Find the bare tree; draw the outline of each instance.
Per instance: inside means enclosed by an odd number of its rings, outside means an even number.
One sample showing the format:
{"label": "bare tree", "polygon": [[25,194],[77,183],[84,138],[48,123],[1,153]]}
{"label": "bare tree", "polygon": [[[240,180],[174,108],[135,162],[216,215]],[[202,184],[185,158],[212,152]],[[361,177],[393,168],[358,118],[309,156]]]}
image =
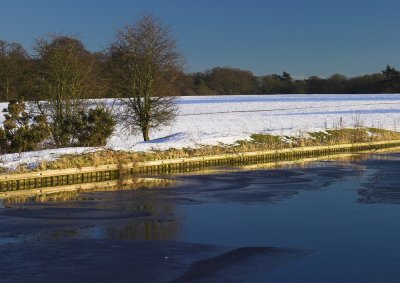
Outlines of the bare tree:
{"label": "bare tree", "polygon": [[177,50],[176,39],[171,33],[168,27],[163,24],[161,20],[151,15],[144,15],[140,21],[135,24],[126,26],[119,30],[116,40],[109,48],[109,54],[113,76],[113,89],[121,99],[124,109],[120,116],[122,122],[131,132],[142,131],[144,141],[149,141],[149,131],[171,123],[176,115],[175,99],[172,95],[176,86],[175,82],[181,73],[183,62],[181,54]]}
{"label": "bare tree", "polygon": [[37,56],[37,61],[35,73],[37,82],[36,84],[38,97],[37,104],[41,112],[45,115],[50,118],[52,135],[56,146],[64,146],[73,145],[75,137],[74,130],[79,122],[79,114],[87,109],[88,102],[86,99],[91,97],[99,91],[96,73],[96,64],[94,56],[88,51],[84,47],[81,41],[77,38],[58,35],[52,35],[48,38],[40,39],[36,42],[35,49]]}
{"label": "bare tree", "polygon": [[11,99],[16,99],[17,95],[17,82],[20,78],[25,67],[24,63],[28,61],[29,57],[27,53],[21,45],[16,43],[9,43],[0,39],[0,93],[3,92],[2,98],[4,97],[7,102]]}

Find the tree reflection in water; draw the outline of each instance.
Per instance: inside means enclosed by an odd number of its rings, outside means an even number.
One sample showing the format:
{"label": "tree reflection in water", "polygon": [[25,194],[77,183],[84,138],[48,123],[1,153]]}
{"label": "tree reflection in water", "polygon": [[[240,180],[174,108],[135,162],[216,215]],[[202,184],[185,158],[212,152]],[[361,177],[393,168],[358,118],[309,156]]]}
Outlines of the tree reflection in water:
{"label": "tree reflection in water", "polygon": [[126,225],[118,227],[109,227],[106,231],[106,236],[108,239],[129,240],[174,240],[181,229],[181,222],[174,220],[164,220],[160,221],[152,219],[148,221],[139,222]]}

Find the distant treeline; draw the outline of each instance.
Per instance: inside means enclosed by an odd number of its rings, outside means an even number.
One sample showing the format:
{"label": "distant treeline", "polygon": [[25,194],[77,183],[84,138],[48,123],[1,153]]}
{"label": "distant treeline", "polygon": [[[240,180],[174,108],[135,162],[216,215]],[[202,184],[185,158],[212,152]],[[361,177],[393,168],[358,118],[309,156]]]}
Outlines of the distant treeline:
{"label": "distant treeline", "polygon": [[[178,74],[176,88],[171,91],[171,95],[226,95],[249,94],[311,94],[315,93],[324,94],[330,93],[334,94],[379,93],[400,93],[400,72],[389,65],[378,73],[349,78],[339,74],[335,74],[327,78],[312,76],[306,79],[293,79],[289,73],[276,74],[261,76],[256,76],[250,71],[227,67],[220,67],[202,72],[189,74],[183,73]],[[40,38],[36,44],[35,50],[37,54],[31,57],[20,44],[0,40],[0,101],[7,101],[14,100],[24,96],[26,100],[34,100],[45,98],[42,94],[43,87],[37,87],[41,84],[40,76],[43,57],[41,53]],[[92,85],[89,98],[98,98],[115,97],[115,94],[109,84],[112,80],[111,69],[112,60],[108,52],[91,52],[85,48],[83,42],[76,42],[80,47],[82,56],[76,57],[83,62],[76,62],[77,66],[90,66],[90,71],[92,75]],[[77,67],[76,72],[82,71]],[[63,44],[63,40],[56,43]],[[62,61],[56,63],[63,65]],[[65,40],[65,45],[70,41]]]}
{"label": "distant treeline", "polygon": [[322,78],[315,76],[300,80],[292,78],[289,73],[275,74],[263,76],[255,76],[249,71],[231,68],[216,68],[199,73],[191,74],[185,74],[180,95],[219,95],[252,94],[351,94],[384,93],[400,93],[400,72],[394,68],[388,65],[384,70],[378,73],[349,78],[340,74],[335,74],[327,78]]}

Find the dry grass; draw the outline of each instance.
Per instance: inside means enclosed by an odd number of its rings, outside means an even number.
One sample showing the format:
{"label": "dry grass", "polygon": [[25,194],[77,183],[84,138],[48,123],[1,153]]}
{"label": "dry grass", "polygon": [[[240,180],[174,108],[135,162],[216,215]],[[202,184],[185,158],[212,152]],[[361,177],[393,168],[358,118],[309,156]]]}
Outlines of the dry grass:
{"label": "dry grass", "polygon": [[143,154],[133,152],[117,151],[107,150],[93,152],[77,155],[63,155],[58,159],[54,161],[43,162],[39,164],[37,170],[52,170],[70,168],[79,168],[87,166],[95,166],[113,164],[119,164],[132,163],[143,161]]}
{"label": "dry grass", "polygon": [[326,145],[345,144],[358,143],[380,141],[384,141],[391,140],[400,139],[400,133],[388,130],[381,129],[375,128],[344,128],[342,129],[327,130],[324,132],[319,132],[309,133],[311,139],[308,139],[311,145]]}
{"label": "dry grass", "polygon": [[[252,134],[250,140],[242,140],[230,145],[221,144],[214,146],[200,146],[196,148],[169,149],[164,151],[141,152],[119,151],[106,150],[78,155],[65,155],[54,161],[48,162],[42,162],[37,168],[37,170],[50,170],[55,169],[78,168],[88,166],[96,166],[110,164],[117,164],[134,163],[153,160],[157,160],[194,157],[227,154],[232,154],[255,151],[290,148],[296,148],[305,146],[328,145],[381,141],[400,139],[400,132],[374,128],[357,127],[355,128],[345,128],[328,130],[321,132],[309,132],[307,137],[285,137],[266,134]],[[21,172],[28,171],[22,165],[16,172]]]}

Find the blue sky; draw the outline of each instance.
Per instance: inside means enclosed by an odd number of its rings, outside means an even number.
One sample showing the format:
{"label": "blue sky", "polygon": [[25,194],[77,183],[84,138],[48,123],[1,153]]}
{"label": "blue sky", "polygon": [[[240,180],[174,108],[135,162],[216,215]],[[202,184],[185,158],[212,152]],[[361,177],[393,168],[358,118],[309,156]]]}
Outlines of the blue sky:
{"label": "blue sky", "polygon": [[133,23],[138,20],[143,12],[149,12],[160,17],[170,26],[178,40],[180,49],[186,58],[186,72],[202,71],[218,66],[229,66],[250,70],[257,75],[286,72],[298,77],[316,75],[325,77],[337,72],[349,76],[378,72],[388,64],[400,68],[400,37],[398,33],[400,26],[400,1],[386,0],[239,0],[107,0],[0,0],[0,39],[21,43],[27,50],[31,51],[35,39],[51,32],[79,35],[89,49],[95,51],[104,49],[113,39],[116,30],[122,25]]}

